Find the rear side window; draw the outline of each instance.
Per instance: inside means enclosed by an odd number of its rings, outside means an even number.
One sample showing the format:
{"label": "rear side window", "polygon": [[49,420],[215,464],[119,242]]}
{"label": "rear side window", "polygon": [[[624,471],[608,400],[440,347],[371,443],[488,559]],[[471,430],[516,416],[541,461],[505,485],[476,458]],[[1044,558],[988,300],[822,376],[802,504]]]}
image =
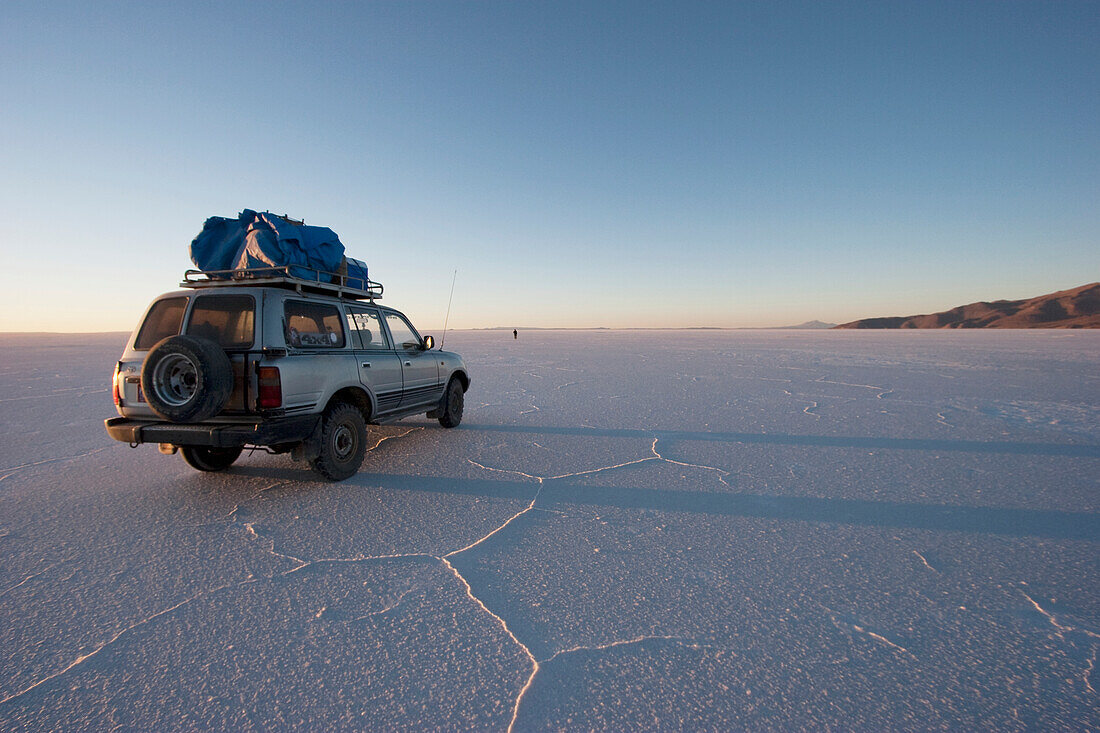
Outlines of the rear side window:
{"label": "rear side window", "polygon": [[184,314],[188,300],[187,296],[162,299],[156,302],[149,311],[135,341],[134,350],[147,350],[164,338],[179,334]]}
{"label": "rear side window", "polygon": [[251,295],[243,295],[219,294],[196,297],[186,331],[187,335],[210,340],[226,348],[249,348],[253,342],[255,302]]}
{"label": "rear side window", "polygon": [[284,312],[286,328],[286,341],[289,346],[297,348],[343,348],[345,341],[341,312],[334,306],[298,301],[285,301]]}

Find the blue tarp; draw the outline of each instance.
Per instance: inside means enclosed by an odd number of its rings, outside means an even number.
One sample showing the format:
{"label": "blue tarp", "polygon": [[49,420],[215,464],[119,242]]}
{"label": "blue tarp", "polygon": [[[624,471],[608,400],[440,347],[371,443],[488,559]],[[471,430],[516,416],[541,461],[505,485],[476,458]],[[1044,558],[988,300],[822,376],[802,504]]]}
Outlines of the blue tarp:
{"label": "blue tarp", "polygon": [[[199,269],[205,272],[225,270],[279,266],[290,266],[290,275],[313,279],[313,275],[297,266],[302,266],[326,272],[339,272],[344,261],[344,247],[335,233],[327,227],[297,225],[269,212],[257,212],[246,209],[237,218],[211,217],[206,220],[202,231],[192,242],[190,248],[191,259]],[[366,265],[355,261],[362,268],[361,277],[366,280]]]}
{"label": "blue tarp", "polygon": [[348,277],[345,282],[348,287],[368,290],[369,286],[368,269],[366,263],[349,257],[346,260],[346,273],[340,272]]}

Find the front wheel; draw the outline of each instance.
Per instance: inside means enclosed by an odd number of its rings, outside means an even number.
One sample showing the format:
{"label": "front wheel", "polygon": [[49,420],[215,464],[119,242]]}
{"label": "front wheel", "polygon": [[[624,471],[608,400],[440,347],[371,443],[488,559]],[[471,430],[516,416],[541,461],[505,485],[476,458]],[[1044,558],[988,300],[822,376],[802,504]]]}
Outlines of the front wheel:
{"label": "front wheel", "polygon": [[214,448],[191,446],[183,446],[179,449],[186,464],[197,470],[208,472],[215,472],[224,470],[231,466],[242,453],[242,448]]}
{"label": "front wheel", "polygon": [[323,418],[320,453],[311,463],[312,468],[323,477],[332,481],[339,481],[350,477],[357,473],[365,456],[367,434],[365,420],[360,410],[354,406],[346,403],[338,403],[327,410]]}
{"label": "front wheel", "polygon": [[445,428],[453,428],[459,425],[463,416],[464,402],[464,393],[461,382],[456,378],[452,378],[447,387],[442,404],[441,409],[438,413],[438,421]]}

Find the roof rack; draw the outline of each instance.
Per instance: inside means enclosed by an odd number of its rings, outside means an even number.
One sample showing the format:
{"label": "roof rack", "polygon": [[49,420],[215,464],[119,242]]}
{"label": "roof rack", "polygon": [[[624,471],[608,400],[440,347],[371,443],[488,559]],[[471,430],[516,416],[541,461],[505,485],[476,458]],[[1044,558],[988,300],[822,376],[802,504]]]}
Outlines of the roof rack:
{"label": "roof rack", "polygon": [[302,292],[315,292],[359,300],[376,300],[381,298],[384,290],[382,284],[366,278],[319,270],[300,265],[270,266],[269,267],[206,271],[192,269],[185,271],[181,287],[198,289],[203,288],[254,286],[270,286],[287,288]]}

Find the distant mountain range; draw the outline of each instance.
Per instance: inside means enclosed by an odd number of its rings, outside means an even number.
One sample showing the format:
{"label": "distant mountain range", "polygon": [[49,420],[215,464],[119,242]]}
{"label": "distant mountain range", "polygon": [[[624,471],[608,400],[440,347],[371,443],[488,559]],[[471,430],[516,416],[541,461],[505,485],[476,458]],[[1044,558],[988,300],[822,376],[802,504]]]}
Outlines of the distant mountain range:
{"label": "distant mountain range", "polygon": [[1023,300],[1011,301],[1004,300],[974,303],[938,313],[900,317],[887,317],[863,319],[835,326],[842,329],[945,328],[1100,328],[1100,282]]}
{"label": "distant mountain range", "polygon": [[778,328],[782,330],[797,330],[820,329],[827,329],[836,328],[838,324],[831,323],[827,323],[817,320],[812,320],[798,325],[779,327]]}

